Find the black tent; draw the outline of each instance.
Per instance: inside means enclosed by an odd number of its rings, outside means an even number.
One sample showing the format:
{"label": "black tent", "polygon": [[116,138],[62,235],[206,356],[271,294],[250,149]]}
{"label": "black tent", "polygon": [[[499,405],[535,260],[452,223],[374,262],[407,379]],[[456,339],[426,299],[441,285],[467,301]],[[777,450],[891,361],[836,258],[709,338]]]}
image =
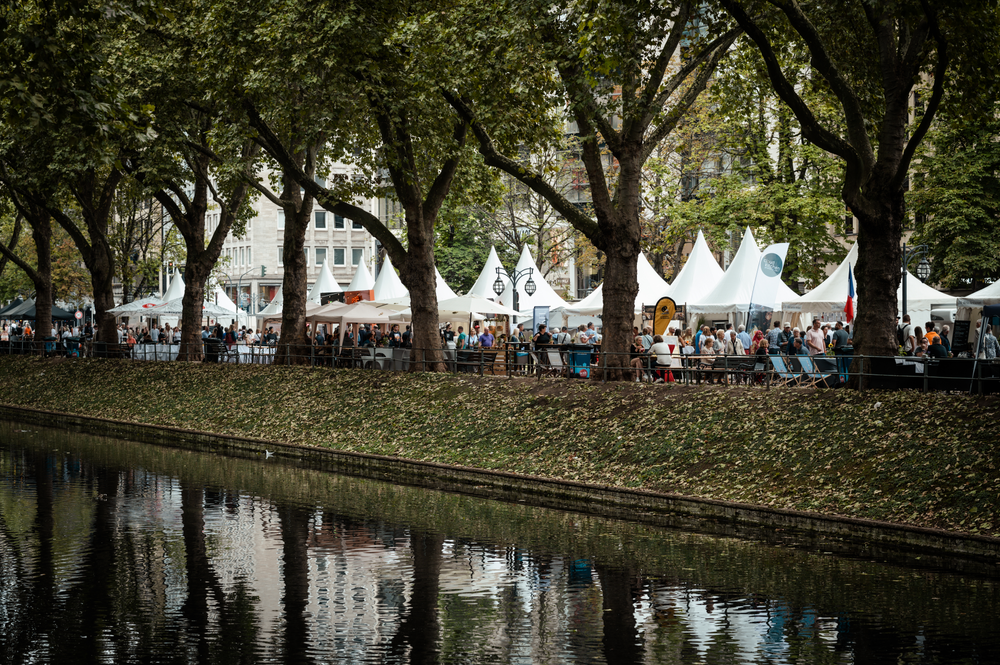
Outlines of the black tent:
{"label": "black tent", "polygon": [[25,301],[19,297],[7,305],[0,309],[0,317],[4,317],[7,312],[17,308],[21,306]]}
{"label": "black tent", "polygon": [[[32,320],[36,320],[36,304],[34,299],[29,299],[17,307],[6,310],[4,316],[10,318]],[[62,309],[54,305],[52,307],[52,320],[57,321],[68,321],[75,320],[75,314]]]}

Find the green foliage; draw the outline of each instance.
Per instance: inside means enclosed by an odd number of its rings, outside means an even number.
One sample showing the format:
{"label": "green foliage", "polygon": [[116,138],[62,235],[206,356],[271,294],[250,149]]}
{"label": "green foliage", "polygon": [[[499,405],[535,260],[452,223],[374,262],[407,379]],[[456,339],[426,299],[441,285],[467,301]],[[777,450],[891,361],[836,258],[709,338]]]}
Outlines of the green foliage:
{"label": "green foliage", "polygon": [[997,115],[1000,105],[994,101],[988,112],[970,120],[965,113],[944,112],[928,135],[914,168],[913,187],[906,197],[916,220],[912,243],[928,243],[932,271],[929,281],[950,288],[979,289],[988,281],[1000,280],[1000,254],[997,250],[997,240],[1000,234],[1000,122]]}

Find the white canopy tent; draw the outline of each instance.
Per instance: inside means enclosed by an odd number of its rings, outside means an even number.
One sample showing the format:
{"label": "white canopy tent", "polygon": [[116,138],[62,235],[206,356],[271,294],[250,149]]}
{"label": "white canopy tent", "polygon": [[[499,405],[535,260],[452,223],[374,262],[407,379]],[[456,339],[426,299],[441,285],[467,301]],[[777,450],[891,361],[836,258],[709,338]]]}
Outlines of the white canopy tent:
{"label": "white canopy tent", "polygon": [[[799,297],[784,302],[781,307],[786,311],[821,313],[843,311],[848,296],[848,266],[856,266],[859,246],[855,243],[844,260],[830,276],[814,289]],[[922,326],[924,322],[930,320],[930,309],[938,307],[950,307],[955,306],[957,298],[932,288],[907,272],[905,274],[907,289],[907,311],[910,315],[913,324]],[[855,311],[858,311],[858,303],[863,304],[862,286],[858,283],[855,275]],[[902,316],[902,282],[897,293],[897,302]]]}
{"label": "white canopy tent", "polygon": [[381,269],[375,282],[373,292],[373,300],[380,303],[393,301],[408,296],[408,292],[398,276],[391,262],[390,258],[386,256]]}
{"label": "white canopy tent", "polygon": [[1000,304],[1000,281],[996,281],[980,290],[973,293],[965,297],[957,299],[957,307],[969,307],[973,308],[987,305]]}
{"label": "white canopy tent", "polygon": [[264,319],[280,317],[283,301],[283,286],[281,286],[270,303],[255,316],[259,319]]}
{"label": "white canopy tent", "polygon": [[130,314],[145,314],[151,308],[164,303],[160,298],[153,296],[125,303],[109,310],[110,313],[120,316]]}
{"label": "white canopy tent", "polygon": [[321,303],[321,294],[326,293],[338,293],[343,291],[330,271],[328,264],[328,259],[324,259],[317,278],[307,295],[307,300],[316,303]]}
{"label": "white canopy tent", "polygon": [[223,309],[231,313],[231,318],[235,318],[240,326],[249,326],[250,317],[245,311],[237,307],[235,303],[228,297],[223,289],[217,284],[214,293],[216,304]]}
{"label": "white canopy tent", "polygon": [[175,270],[175,273],[169,285],[167,291],[163,294],[162,303],[183,297],[185,290],[185,284],[183,279],[179,270]]}
{"label": "white canopy tent", "polygon": [[471,296],[477,296],[482,298],[493,299],[497,297],[493,287],[498,275],[497,270],[499,267],[501,276],[505,283],[508,281],[506,271],[503,267],[496,252],[495,247],[491,246],[490,252],[486,262],[476,281],[467,294]]}
{"label": "white canopy tent", "polygon": [[[561,298],[547,282],[532,258],[529,248],[525,245],[522,251],[514,272],[516,274],[523,270],[532,269],[531,278],[535,285],[535,292],[530,296],[523,290],[528,281],[528,277],[523,277],[517,282],[518,304],[517,308],[521,316],[532,317],[534,306],[548,306],[552,309],[569,306],[565,300]],[[507,278],[504,292],[497,301],[509,307],[513,307],[514,301],[514,293],[511,287],[511,282]]]}
{"label": "white canopy tent", "polygon": [[[444,300],[457,297],[457,295],[446,282],[440,273],[435,267],[436,281],[436,297],[439,303]],[[408,292],[404,296],[392,299],[380,300],[376,298],[375,302],[388,305],[405,306],[410,306],[410,296]]]}
{"label": "white canopy tent", "polygon": [[[183,311],[183,297],[167,301],[160,305],[146,309],[148,316],[180,316]],[[232,317],[235,313],[220,306],[214,303],[205,301],[202,306],[202,316],[216,319],[228,316]]]}
{"label": "white canopy tent", "polygon": [[362,261],[358,266],[350,284],[343,290],[347,292],[360,291],[368,291],[374,289],[375,281]]}
{"label": "white canopy tent", "polygon": [[[720,281],[713,290],[698,301],[688,303],[688,311],[692,313],[744,314],[748,312],[761,256],[761,252],[753,236],[751,229],[748,226],[736,255]],[[796,299],[798,295],[782,281],[775,299],[775,305]]]}
{"label": "white canopy tent", "polygon": [[684,265],[666,292],[659,295],[671,297],[678,306],[683,306],[703,300],[716,286],[724,276],[724,272],[714,257],[705,240],[702,231],[699,230],[693,249]]}

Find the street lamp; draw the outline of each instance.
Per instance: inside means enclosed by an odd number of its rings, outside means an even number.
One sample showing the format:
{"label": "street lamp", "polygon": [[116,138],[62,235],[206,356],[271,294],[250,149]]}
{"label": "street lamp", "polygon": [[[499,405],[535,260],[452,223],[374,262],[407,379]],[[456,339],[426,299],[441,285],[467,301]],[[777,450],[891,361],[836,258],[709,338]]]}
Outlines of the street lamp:
{"label": "street lamp", "polygon": [[931,265],[927,259],[928,245],[924,244],[908,247],[905,242],[902,249],[903,253],[902,266],[902,311],[901,316],[907,315],[907,273],[910,262],[915,258],[920,257],[921,259],[916,268],[918,278],[923,282],[929,277]]}
{"label": "street lamp", "polygon": [[530,296],[536,292],[536,284],[532,277],[534,268],[527,268],[517,271],[512,274],[506,273],[502,268],[497,267],[497,278],[493,285],[494,292],[499,296],[503,293],[505,286],[502,275],[507,274],[508,280],[510,281],[513,293],[513,299],[512,308],[519,311],[517,284],[523,277],[527,277],[527,281],[524,285],[525,292]]}

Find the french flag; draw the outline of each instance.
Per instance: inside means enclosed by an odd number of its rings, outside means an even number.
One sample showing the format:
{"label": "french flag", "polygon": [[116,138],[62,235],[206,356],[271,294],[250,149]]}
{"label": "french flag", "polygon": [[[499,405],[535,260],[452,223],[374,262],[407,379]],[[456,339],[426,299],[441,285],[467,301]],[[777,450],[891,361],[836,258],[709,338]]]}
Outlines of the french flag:
{"label": "french flag", "polygon": [[854,304],[855,292],[852,269],[849,263],[848,290],[848,297],[844,308],[847,323],[852,323],[854,316]]}

